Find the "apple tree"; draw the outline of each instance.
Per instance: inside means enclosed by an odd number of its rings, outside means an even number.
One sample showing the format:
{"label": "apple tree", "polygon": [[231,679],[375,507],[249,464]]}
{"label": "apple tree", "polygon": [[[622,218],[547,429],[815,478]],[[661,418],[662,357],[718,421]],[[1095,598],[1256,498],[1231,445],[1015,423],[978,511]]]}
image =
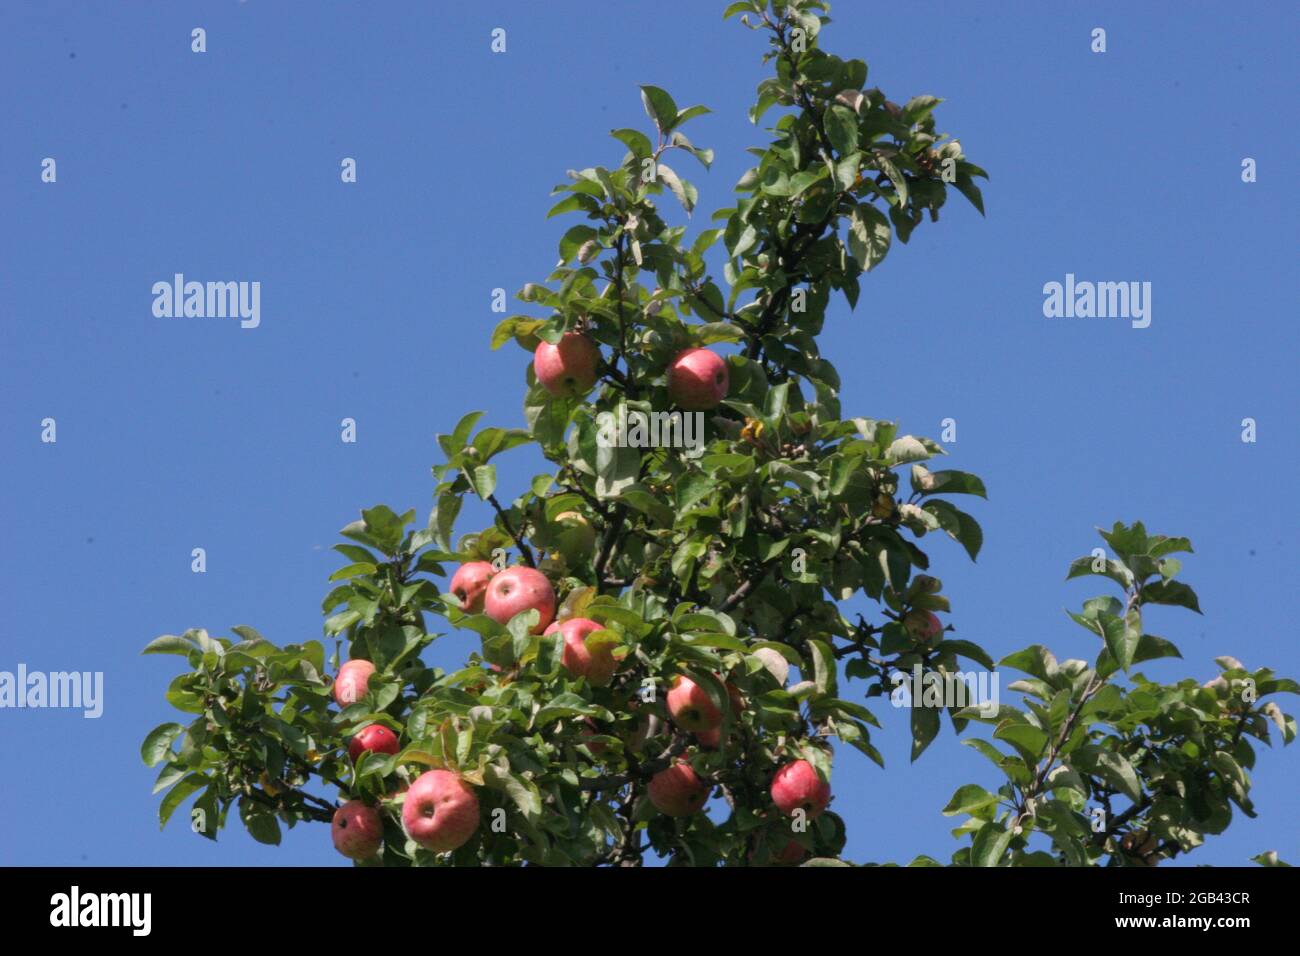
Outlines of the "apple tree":
{"label": "apple tree", "polygon": [[[245,625],[220,638],[199,629],[155,639],[144,652],[178,654],[188,663],[165,697],[188,721],[156,727],[141,749],[158,776],[162,824],[190,799],[193,830],[213,840],[233,811],[256,840],[278,844],[282,826],[326,822],[339,851],[365,865],[639,865],[650,857],[681,865],[758,865],[838,862],[853,808],[846,799],[830,809],[833,760],[862,756],[884,766],[870,734],[900,671],[949,678],[996,664],[981,646],[952,637],[938,615],[953,612],[919,540],[951,539],[974,560],[982,528],[958,501],[985,493],[976,475],[932,466],[945,449],[888,421],[842,416],[836,367],[818,351],[818,337],[832,300],[858,301],[862,279],[927,219],[936,222],[952,187],[982,212],[981,170],[936,124],[934,95],[895,102],[867,82],[867,64],[822,49],[827,6],[818,0],[740,0],[725,11],[764,38],[770,69],[748,114],[772,133],[708,229],[669,225],[660,212],[665,200],[695,214],[700,192],[680,170],[714,158],[683,131],[704,106],[680,108],[665,89],[642,87],[647,129],[615,129],[622,161],[570,172],[551,214],[578,217],[559,239],[559,267],[517,294],[529,310],[499,323],[491,347],[514,343],[531,353],[522,427],[484,426],[473,412],[441,436],[428,522],[379,504],[343,529],[322,640],[279,646]],[[948,723],[958,733],[986,724],[989,734],[962,739],[993,762],[997,781],[961,787],[943,812],[965,815],[954,865],[1136,864],[1188,852],[1250,807],[1248,773],[1271,725],[1289,743],[1296,723],[1267,698],[1298,685],[1224,657],[1216,681],[1155,684],[1132,669],[1143,661],[1178,654],[1171,642],[1144,632],[1141,611],[1152,603],[1198,608],[1195,593],[1176,578],[1187,540],[1149,534],[1138,523],[1103,534],[1112,556],[1077,560],[1069,573],[1108,577],[1123,595],[1090,600],[1073,619],[1099,638],[1096,661],[1060,660],[1038,645],[1000,661],[1022,673],[1023,706],[914,702],[909,712],[915,761]],[[450,628],[479,634],[482,650],[451,672],[425,664],[422,652]],[[527,445],[547,466],[523,487],[499,493],[497,459]],[[488,527],[457,530],[465,497],[484,502]],[[874,611],[849,616],[842,604],[860,594]]]}

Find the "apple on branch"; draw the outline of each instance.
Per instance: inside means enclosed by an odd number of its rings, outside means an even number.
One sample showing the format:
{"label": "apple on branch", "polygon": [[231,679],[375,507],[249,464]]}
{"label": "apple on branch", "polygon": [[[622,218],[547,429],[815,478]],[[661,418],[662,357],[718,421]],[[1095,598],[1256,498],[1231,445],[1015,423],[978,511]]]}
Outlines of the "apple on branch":
{"label": "apple on branch", "polygon": [[487,587],[496,570],[489,561],[473,561],[461,565],[451,579],[448,590],[460,601],[462,609],[469,614],[477,614],[483,612]]}
{"label": "apple on branch", "polygon": [[608,685],[618,665],[611,646],[603,643],[589,649],[586,643],[587,636],[597,631],[604,630],[604,625],[588,618],[571,618],[563,622],[552,623],[544,633],[550,634],[558,630],[562,636],[563,644],[561,664],[570,675],[576,677],[586,677],[591,686],[602,687]]}
{"label": "apple on branch", "polygon": [[729,388],[729,374],[727,364],[719,355],[706,348],[693,348],[682,352],[671,363],[668,370],[668,392],[673,403],[683,409],[693,411],[706,411],[716,408],[727,395]]}
{"label": "apple on branch", "polygon": [[377,808],[370,806],[359,800],[350,800],[336,810],[332,819],[331,834],[334,846],[339,853],[353,860],[369,859],[378,853],[383,841],[383,828],[381,815]]}
{"label": "apple on branch", "polygon": [[349,755],[355,763],[364,753],[371,752],[387,754],[395,754],[399,752],[400,746],[398,737],[392,730],[382,724],[371,724],[354,735],[349,743],[348,750]]}
{"label": "apple on branch", "polygon": [[333,694],[337,703],[342,707],[346,707],[357,702],[368,693],[369,680],[377,670],[372,662],[364,660],[351,660],[342,665],[334,683]]}
{"label": "apple on branch", "polygon": [[684,817],[697,813],[707,802],[711,788],[701,780],[689,763],[680,761],[652,776],[647,791],[651,804],[662,813],[674,817]]}
{"label": "apple on branch", "polygon": [[905,615],[903,621],[904,627],[914,640],[927,644],[931,643],[942,634],[943,628],[942,622],[933,612],[915,609]]}
{"label": "apple on branch", "polygon": [[521,566],[515,566],[496,574],[488,584],[484,604],[484,612],[499,624],[507,625],[514,616],[528,610],[538,610],[539,622],[531,632],[540,635],[554,619],[556,609],[556,595],[548,578],[537,569]]}
{"label": "apple on branch", "polygon": [[550,394],[559,397],[577,398],[586,395],[595,383],[600,360],[600,351],[594,341],[584,333],[570,331],[563,334],[558,343],[541,342],[535,350],[533,364],[536,378]]}
{"label": "apple on branch", "polygon": [[784,815],[793,817],[797,810],[803,810],[809,819],[819,816],[830,802],[831,793],[829,784],[821,778],[817,771],[808,761],[800,759],[786,764],[777,771],[772,780],[770,790],[773,801]]}
{"label": "apple on branch", "polygon": [[410,785],[403,804],[402,817],[404,827],[411,839],[424,848],[439,853],[455,850],[468,841],[477,829],[479,822],[479,803],[473,790],[458,774],[439,769],[425,772]]}
{"label": "apple on branch", "polygon": [[706,690],[686,675],[678,675],[673,679],[667,698],[667,707],[674,722],[683,730],[695,733],[717,729],[722,721],[722,714],[710,698]]}

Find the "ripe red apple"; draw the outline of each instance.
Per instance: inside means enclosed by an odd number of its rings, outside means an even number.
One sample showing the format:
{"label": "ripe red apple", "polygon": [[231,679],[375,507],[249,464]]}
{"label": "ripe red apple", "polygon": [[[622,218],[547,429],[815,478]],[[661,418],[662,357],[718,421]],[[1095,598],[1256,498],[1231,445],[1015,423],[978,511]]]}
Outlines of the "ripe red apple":
{"label": "ripe red apple", "polygon": [[474,561],[463,564],[452,577],[448,590],[457,597],[466,613],[476,614],[483,612],[485,595],[489,581],[496,574],[496,570],[489,561]]}
{"label": "ripe red apple", "polygon": [[722,723],[722,715],[712,701],[704,688],[685,675],[679,675],[674,678],[667,696],[667,707],[672,718],[677,725],[688,732],[696,732],[716,729]]}
{"label": "ripe red apple", "polygon": [[710,789],[698,776],[688,763],[678,762],[651,777],[647,790],[649,798],[656,809],[669,816],[682,817],[691,815],[702,809],[708,799]]}
{"label": "ripe red apple", "polygon": [[710,730],[705,730],[699,731],[694,734],[697,742],[701,748],[708,750],[716,750],[720,747],[722,740],[722,735],[721,726]]}
{"label": "ripe red apple", "polygon": [[368,859],[378,853],[383,841],[383,828],[381,815],[377,808],[369,806],[359,800],[350,800],[336,810],[332,820],[331,835],[336,850],[344,856],[354,860]]}
{"label": "ripe red apple", "polygon": [[535,351],[533,364],[536,378],[550,394],[562,397],[581,397],[588,393],[596,381],[600,355],[600,349],[591,338],[581,332],[571,331],[564,334],[558,343],[541,342]]}
{"label": "ripe red apple", "polygon": [[590,651],[586,645],[586,637],[593,632],[604,629],[603,625],[593,620],[584,618],[570,618],[559,625],[559,630],[563,637],[561,664],[570,675],[577,677],[585,676],[591,685],[599,687],[608,685],[617,667],[611,646],[605,645]]}
{"label": "ripe red apple", "polygon": [[685,410],[704,411],[716,408],[727,395],[729,388],[729,373],[726,361],[709,349],[693,348],[680,353],[671,363],[668,370],[668,392],[673,403]]}
{"label": "ripe red apple", "polygon": [[348,751],[351,758],[355,763],[365,752],[372,752],[388,754],[397,754],[400,749],[399,741],[397,735],[386,726],[379,724],[371,724],[354,735],[349,744]]}
{"label": "ripe red apple", "polygon": [[340,706],[345,707],[357,702],[367,694],[369,679],[377,670],[371,661],[361,660],[351,660],[342,665],[334,683],[333,692],[336,701]]}
{"label": "ripe red apple", "polygon": [[822,813],[830,801],[831,794],[829,784],[821,779],[816,770],[808,761],[800,759],[783,765],[772,778],[771,795],[774,802],[784,815],[793,816],[796,810],[802,809],[810,820]]}
{"label": "ripe red apple", "polygon": [[915,609],[906,614],[903,621],[904,627],[915,640],[924,643],[931,643],[942,633],[943,629],[942,621],[932,612]]}
{"label": "ripe red apple", "polygon": [[531,633],[541,634],[554,618],[556,607],[556,596],[553,588],[546,576],[536,569],[522,566],[514,566],[496,574],[488,584],[484,605],[485,614],[505,626],[515,615],[530,609],[537,609],[540,621]]}
{"label": "ripe red apple", "polygon": [[410,838],[423,847],[438,853],[454,850],[466,843],[477,829],[479,822],[479,804],[473,789],[456,774],[445,770],[432,770],[424,773],[411,784],[403,804],[402,817],[405,829]]}

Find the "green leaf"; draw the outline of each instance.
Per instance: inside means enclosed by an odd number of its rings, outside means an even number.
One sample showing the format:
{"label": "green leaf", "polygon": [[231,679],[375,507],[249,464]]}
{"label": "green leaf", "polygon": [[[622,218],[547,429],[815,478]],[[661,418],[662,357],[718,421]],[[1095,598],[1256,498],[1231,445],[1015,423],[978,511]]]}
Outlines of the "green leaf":
{"label": "green leaf", "polygon": [[1012,831],[1004,828],[999,824],[988,823],[976,833],[971,850],[970,862],[972,866],[985,867],[996,866],[1006,851],[1014,835]]}
{"label": "green leaf", "polygon": [[185,638],[174,635],[162,635],[149,643],[141,653],[146,654],[176,654],[184,656],[197,649],[195,644]]}
{"label": "green leaf", "polygon": [[856,150],[858,145],[858,120],[854,112],[846,107],[836,104],[825,112],[824,122],[826,134],[837,152],[842,156],[847,156]]}
{"label": "green leaf", "polygon": [[1144,604],[1157,604],[1179,606],[1191,609],[1198,614],[1202,613],[1197,597],[1193,589],[1184,583],[1172,580],[1162,580],[1144,586],[1141,591],[1141,597]]}
{"label": "green leaf", "polygon": [[[611,131],[611,135],[625,144],[631,153],[639,159],[649,158],[653,153],[654,148],[649,138],[638,130],[625,128]],[[548,216],[554,214],[555,209]],[[596,209],[600,210],[598,203]]]}
{"label": "green leaf", "polygon": [[875,206],[868,204],[858,204],[852,210],[849,221],[848,243],[850,255],[864,271],[871,271],[887,254],[890,247],[892,236],[888,220]]}
{"label": "green leaf", "polygon": [[475,466],[469,473],[471,485],[482,500],[487,500],[494,492],[497,484],[496,469],[495,465],[489,464]]}
{"label": "green leaf", "polygon": [[930,512],[938,519],[943,530],[964,547],[973,562],[976,558],[983,542],[982,530],[975,519],[943,499],[931,499],[922,506],[923,510]]}
{"label": "green leaf", "polygon": [[997,665],[1001,667],[1009,667],[1029,674],[1051,684],[1055,681],[1057,674],[1057,662],[1053,654],[1043,645],[1033,645],[1004,657]]}
{"label": "green leaf", "polygon": [[666,91],[654,86],[644,85],[640,87],[643,104],[648,116],[653,120],[661,133],[667,133],[676,125],[679,111],[671,96]]}
{"label": "green leaf", "polygon": [[275,816],[246,796],[240,800],[239,811],[241,819],[250,835],[258,842],[269,845],[279,845],[281,841],[281,833],[279,824]]}
{"label": "green leaf", "polygon": [[176,738],[184,731],[184,727],[177,723],[163,723],[148,734],[141,746],[141,756],[146,766],[151,767],[155,766],[171,754],[171,747]]}
{"label": "green leaf", "polygon": [[914,489],[922,495],[941,494],[966,494],[975,495],[987,499],[987,492],[981,479],[972,474],[955,470],[941,470],[943,471],[927,472],[921,483],[925,487],[918,487],[918,480],[914,472],[912,483]]}
{"label": "green leaf", "polygon": [[999,797],[974,784],[967,784],[958,789],[942,812],[946,817],[962,813],[971,813],[982,808],[998,802]]}
{"label": "green leaf", "polygon": [[1130,799],[1136,801],[1141,800],[1142,790],[1137,775],[1129,761],[1120,755],[1093,744],[1084,744],[1075,749],[1067,758],[1068,763],[1078,769],[1101,777]]}
{"label": "green leaf", "polygon": [[1004,722],[994,732],[993,736],[997,739],[1005,740],[1021,748],[1030,755],[1041,756],[1047,744],[1048,736],[1043,730],[1028,723],[1012,722]]}
{"label": "green leaf", "polygon": [[680,179],[674,170],[665,164],[661,163],[657,167],[657,176],[666,183],[688,214],[692,213],[698,198],[698,191],[693,185]]}
{"label": "green leaf", "polygon": [[911,762],[915,762],[935,738],[940,728],[940,714],[938,708],[915,706],[911,706],[911,725],[912,739]]}
{"label": "green leaf", "polygon": [[834,697],[837,692],[837,668],[834,653],[830,646],[823,641],[810,639],[807,644],[811,651],[814,667],[814,681],[818,694]]}
{"label": "green leaf", "polygon": [[185,799],[192,795],[200,789],[208,785],[209,781],[208,777],[202,774],[194,773],[185,777],[168,792],[160,803],[159,812],[160,830],[165,826],[175,811]]}

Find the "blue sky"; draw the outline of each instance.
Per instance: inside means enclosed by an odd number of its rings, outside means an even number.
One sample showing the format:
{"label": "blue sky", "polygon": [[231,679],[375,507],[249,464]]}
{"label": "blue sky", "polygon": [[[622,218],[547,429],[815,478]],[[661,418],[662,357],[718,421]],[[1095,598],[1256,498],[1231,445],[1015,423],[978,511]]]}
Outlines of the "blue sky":
{"label": "blue sky", "polygon": [[[197,625],[219,634],[247,622],[281,643],[318,637],[337,530],[372,503],[429,511],[437,433],[474,408],[496,425],[519,426],[526,356],[513,345],[489,352],[491,291],[542,279],[554,262],[563,220],[543,219],[565,170],[620,160],[609,128],[645,125],[636,85],[649,82],[716,112],[691,122],[691,139],[718,152],[713,170],[679,169],[699,186],[704,213],[724,206],[762,133],[744,116],[762,72],[759,37],[720,19],[721,3],[272,4],[6,4],[0,7],[0,428],[5,620],[0,629],[0,669],[104,671],[107,703],[99,721],[60,711],[0,711],[0,862],[31,864],[340,864],[323,826],[299,827],[277,851],[232,828],[213,846],[177,824],[160,834],[138,743],[171,713],[162,696],[180,661],[138,656],[148,639]],[[947,465],[982,475],[991,499],[971,505],[987,536],[977,565],[947,539],[925,543],[953,601],[957,631],[1000,656],[1033,642],[1091,659],[1097,646],[1062,613],[1104,589],[1063,577],[1069,561],[1099,543],[1092,528],[1121,519],[1193,539],[1183,577],[1199,591],[1205,614],[1154,608],[1147,628],[1179,643],[1186,659],[1143,666],[1153,678],[1212,677],[1219,653],[1296,676],[1300,658],[1287,606],[1298,558],[1292,482],[1296,471],[1295,177],[1293,39],[1300,13],[1283,5],[1093,4],[906,4],[837,3],[824,45],[870,63],[869,81],[900,102],[923,92],[945,97],[938,120],[991,175],[983,220],[959,196],[865,280],[857,312],[835,305],[821,347],[842,372],[845,414],[899,420],[903,431],[938,437],[944,417],[958,421]],[[906,713],[877,705],[888,772],[850,751],[835,766],[836,807],[850,822],[849,859],[902,861],[957,848],[939,811],[962,782],[994,783],[982,758],[945,733],[915,766],[907,763]],[[1300,764],[1280,747],[1261,755],[1254,775],[1258,820],[1239,819],[1191,861],[1235,865],[1268,848],[1295,862]],[[150,286],[178,271],[198,280],[260,280],[262,323],[154,318]],[[1152,323],[1043,317],[1043,285],[1070,273],[1081,279],[1152,282]],[[428,658],[448,666],[474,649],[471,634],[450,634]],[[502,489],[519,489],[537,461],[521,452],[503,460]],[[358,183],[340,183],[342,157],[358,160]],[[192,27],[207,28],[207,54],[190,52]],[[343,417],[357,419],[358,443],[339,442]],[[208,573],[190,573],[192,548],[207,549]],[[43,418],[57,419],[58,444],[40,443]],[[42,158],[57,159],[58,183],[40,182]],[[1090,53],[1090,31],[1107,29],[1108,52]],[[1240,181],[1242,158],[1258,161],[1258,183]],[[1240,441],[1242,418],[1257,419],[1258,442]],[[507,30],[507,53],[489,52],[494,27]],[[463,530],[487,521],[468,508]]]}

